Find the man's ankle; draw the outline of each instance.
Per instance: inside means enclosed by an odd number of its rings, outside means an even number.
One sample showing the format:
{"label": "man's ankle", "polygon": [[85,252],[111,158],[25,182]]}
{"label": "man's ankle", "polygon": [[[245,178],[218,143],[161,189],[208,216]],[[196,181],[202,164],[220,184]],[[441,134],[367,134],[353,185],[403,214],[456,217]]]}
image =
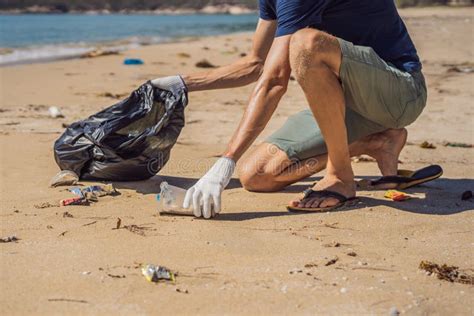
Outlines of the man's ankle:
{"label": "man's ankle", "polygon": [[349,168],[333,170],[327,170],[326,177],[327,178],[334,178],[339,180],[343,182],[353,182],[354,180],[354,174],[352,168],[349,167]]}

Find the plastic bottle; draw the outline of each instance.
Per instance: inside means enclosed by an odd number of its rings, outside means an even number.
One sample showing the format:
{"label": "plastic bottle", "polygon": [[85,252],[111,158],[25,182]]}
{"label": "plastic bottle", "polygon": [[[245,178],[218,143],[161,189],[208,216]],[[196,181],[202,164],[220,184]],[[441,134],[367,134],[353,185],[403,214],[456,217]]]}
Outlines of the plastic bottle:
{"label": "plastic bottle", "polygon": [[157,196],[157,200],[161,202],[161,207],[160,214],[164,214],[183,215],[193,216],[192,208],[187,209],[183,208],[183,204],[186,193],[186,190],[169,184],[166,182],[162,182],[160,185],[161,192]]}

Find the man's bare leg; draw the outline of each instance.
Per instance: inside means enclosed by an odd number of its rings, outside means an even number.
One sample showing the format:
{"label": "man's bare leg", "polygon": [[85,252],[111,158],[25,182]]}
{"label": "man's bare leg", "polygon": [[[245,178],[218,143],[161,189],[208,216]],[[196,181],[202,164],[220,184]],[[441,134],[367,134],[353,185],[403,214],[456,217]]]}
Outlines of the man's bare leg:
{"label": "man's bare leg", "polygon": [[[246,190],[260,192],[273,192],[278,191],[289,185],[299,181],[323,170],[326,166],[327,158],[327,154],[317,156],[301,161],[295,161],[288,158],[287,154],[274,145],[267,143],[263,143],[258,146],[251,155],[242,162],[239,169],[240,181]],[[387,176],[397,174],[399,155],[406,142],[407,134],[406,129],[391,129],[365,137],[353,143],[349,146],[350,156],[358,156],[364,154],[368,155],[374,158],[377,162],[382,175]],[[307,202],[313,202],[311,199]]]}
{"label": "man's bare leg", "polygon": [[[345,103],[344,94],[338,76],[340,68],[342,53],[337,39],[329,34],[313,29],[308,28],[299,31],[292,36],[290,47],[290,64],[297,80],[304,92],[310,108],[313,113],[325,140],[328,152],[326,174],[323,179],[316,184],[313,189],[317,191],[326,190],[337,192],[348,198],[355,197],[355,187],[354,176],[351,165],[345,120]],[[294,206],[305,207],[330,207],[340,202],[334,198],[322,198],[298,203]]]}

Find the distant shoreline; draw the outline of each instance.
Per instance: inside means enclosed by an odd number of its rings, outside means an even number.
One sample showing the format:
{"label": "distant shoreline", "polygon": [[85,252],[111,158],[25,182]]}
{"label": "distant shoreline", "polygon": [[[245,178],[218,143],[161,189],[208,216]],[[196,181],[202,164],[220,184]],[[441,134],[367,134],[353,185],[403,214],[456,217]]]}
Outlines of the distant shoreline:
{"label": "distant shoreline", "polygon": [[187,8],[177,8],[171,7],[153,10],[136,10],[126,9],[115,11],[106,9],[96,10],[78,10],[62,11],[55,8],[43,6],[34,6],[21,9],[16,9],[0,10],[0,14],[10,15],[25,14],[84,14],[97,15],[120,14],[136,14],[159,15],[176,15],[199,14],[228,14],[233,15],[252,14],[257,12],[256,8],[251,8],[246,6],[234,5],[209,5],[199,9]]}
{"label": "distant shoreline", "polygon": [[[177,7],[170,6],[152,10],[138,10],[130,9],[112,10],[104,8],[105,9],[83,10],[68,10],[60,6],[48,6],[36,5],[23,8],[0,9],[0,14],[7,15],[32,14],[76,14],[97,15],[120,14],[133,14],[156,15],[177,15],[200,14],[225,14],[236,15],[257,13],[258,9],[252,6],[240,5],[221,4],[217,5],[207,5],[201,8]],[[467,7],[472,6],[470,0],[454,0],[449,3],[444,5],[437,3],[422,5],[402,5],[398,8],[433,7],[441,6],[450,7]]]}
{"label": "distant shoreline", "polygon": [[[123,55],[128,51],[134,49],[139,49],[145,47],[150,47],[165,44],[171,44],[187,42],[191,42],[203,38],[212,36],[210,35],[203,35],[198,37],[188,36],[189,37],[163,39],[163,41],[150,43],[141,44],[134,46],[130,43],[126,44],[127,40],[125,39],[107,42],[90,42],[87,46],[82,48],[76,47],[74,52],[74,47],[71,47],[70,53],[66,55],[52,55],[34,59],[29,59],[9,61],[6,62],[1,59],[7,54],[13,53],[18,49],[4,48],[0,48],[0,68],[14,66],[30,64],[37,64],[68,60],[90,58],[94,58],[109,55]],[[51,45],[47,45],[51,50],[57,52],[60,48],[70,46],[70,44],[53,44]],[[232,34],[243,34],[247,32],[236,32]],[[97,54],[97,56],[90,56],[90,54]],[[220,34],[224,36],[229,34]]]}
{"label": "distant shoreline", "polygon": [[[64,15],[37,14],[35,15],[4,15],[0,21],[6,25],[15,26],[19,20],[25,25],[19,30],[26,35],[17,40],[17,32],[13,26],[11,32],[2,30],[2,38],[0,42],[0,67],[23,64],[47,62],[66,59],[87,58],[98,56],[119,54],[135,48],[163,43],[185,41],[206,36],[213,36],[250,31],[254,30],[257,20],[257,14],[226,15],[220,14],[206,15],[202,14],[166,16],[132,14],[128,15],[122,14],[98,15],[74,14]],[[62,27],[60,31],[51,33],[50,28],[60,24]],[[119,28],[123,25],[127,25],[125,32],[119,31],[110,32]],[[182,25],[181,29],[175,31],[175,25]]]}
{"label": "distant shoreline", "polygon": [[[227,14],[232,15],[253,14],[258,12],[258,8],[244,5],[237,5],[221,4],[219,5],[207,5],[201,8],[172,7],[174,6],[165,7],[154,10],[141,10],[127,9],[115,10],[105,9],[83,10],[65,10],[60,7],[35,5],[24,8],[4,9],[0,9],[0,14],[7,15],[32,14],[75,14],[98,15],[121,14],[132,14],[155,15],[177,15],[200,14]],[[472,6],[469,0],[456,0],[444,5],[437,3],[422,5],[403,5],[398,8],[410,8],[435,7],[467,7]]]}

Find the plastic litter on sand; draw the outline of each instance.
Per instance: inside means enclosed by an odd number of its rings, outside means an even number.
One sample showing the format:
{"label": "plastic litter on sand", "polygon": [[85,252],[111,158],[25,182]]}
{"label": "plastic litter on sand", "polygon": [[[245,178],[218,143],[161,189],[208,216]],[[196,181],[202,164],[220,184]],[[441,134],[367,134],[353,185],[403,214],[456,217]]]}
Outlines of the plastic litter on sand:
{"label": "plastic litter on sand", "polygon": [[136,58],[128,58],[124,60],[123,64],[126,65],[143,65],[144,63],[144,61],[140,59]]}
{"label": "plastic litter on sand", "polygon": [[389,190],[385,192],[384,197],[390,199],[391,199],[394,201],[403,201],[407,200],[411,198],[411,196],[403,192],[395,190]]}
{"label": "plastic litter on sand", "polygon": [[95,185],[82,188],[78,187],[74,187],[69,189],[69,191],[77,196],[73,198],[64,199],[60,201],[60,206],[79,205],[89,205],[90,202],[98,202],[99,197],[101,197],[109,195],[113,196],[119,194],[112,184],[106,185]]}
{"label": "plastic litter on sand", "polygon": [[15,236],[10,236],[6,237],[0,238],[0,243],[5,243],[16,242],[20,240],[20,239]]}
{"label": "plastic litter on sand", "polygon": [[183,205],[186,193],[186,190],[169,184],[166,182],[162,182],[160,186],[160,194],[157,195],[157,199],[161,205],[160,214],[163,215],[193,216],[193,211],[191,207],[187,209],[184,208]]}
{"label": "plastic litter on sand", "polygon": [[61,200],[60,203],[61,206],[81,205],[89,205],[89,202],[86,198],[82,197],[73,197],[75,198],[70,198]]}
{"label": "plastic litter on sand", "polygon": [[50,106],[48,110],[50,117],[55,118],[64,118],[64,116],[58,107],[52,106],[51,108]]}
{"label": "plastic litter on sand", "polygon": [[63,170],[59,172],[51,179],[50,184],[51,187],[65,186],[70,185],[74,185],[79,181],[79,177],[75,172],[68,170]]}
{"label": "plastic litter on sand", "polygon": [[161,266],[156,266],[152,264],[148,264],[148,265],[142,267],[142,273],[146,280],[150,282],[158,282],[161,280],[174,282],[175,280],[175,274],[168,269],[168,268]]}
{"label": "plastic litter on sand", "polygon": [[99,197],[101,197],[109,195],[114,196],[112,195],[117,195],[118,193],[112,184],[109,184],[105,185],[97,185],[89,186],[84,188],[76,187],[69,189],[70,192],[82,197],[92,200],[96,199]]}

